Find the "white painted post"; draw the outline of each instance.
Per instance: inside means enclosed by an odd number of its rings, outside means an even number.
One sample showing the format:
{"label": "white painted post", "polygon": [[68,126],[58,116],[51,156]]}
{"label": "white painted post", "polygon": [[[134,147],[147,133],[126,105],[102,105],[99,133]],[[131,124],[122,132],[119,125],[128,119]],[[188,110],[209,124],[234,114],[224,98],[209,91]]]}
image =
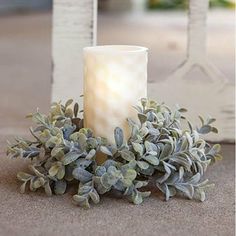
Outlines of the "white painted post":
{"label": "white painted post", "polygon": [[180,65],[174,72],[170,77],[176,78],[183,77],[196,66],[200,68],[211,80],[220,82],[227,82],[227,79],[223,73],[208,60],[206,47],[207,42],[206,37],[207,39],[207,16],[209,4],[209,0],[189,0],[188,26],[188,39],[187,56],[186,60],[182,63]]}
{"label": "white painted post", "polygon": [[[224,75],[220,70],[211,63],[207,57],[206,39],[207,33],[207,17],[209,0],[189,0],[188,31],[188,43],[186,59],[166,80],[158,82],[157,84],[150,84],[148,91],[151,96],[156,99],[172,106],[178,103],[182,106],[188,108],[189,112],[188,116],[189,120],[196,124],[199,123],[198,115],[202,115],[206,117],[210,115],[218,120],[215,125],[219,130],[219,135],[211,134],[207,136],[208,140],[217,142],[221,141],[228,142],[235,142],[235,127],[234,90],[234,86]],[[184,77],[195,67],[199,67],[207,77],[202,80],[197,80],[185,79]]]}
{"label": "white painted post", "polygon": [[97,0],[54,0],[53,5],[53,18],[52,51],[52,61],[53,65],[52,80],[52,101],[60,101],[64,102],[71,98],[79,102],[82,107],[82,102],[79,98],[82,93],[83,95],[83,56],[82,49],[87,46],[91,46],[96,44],[97,8]]}

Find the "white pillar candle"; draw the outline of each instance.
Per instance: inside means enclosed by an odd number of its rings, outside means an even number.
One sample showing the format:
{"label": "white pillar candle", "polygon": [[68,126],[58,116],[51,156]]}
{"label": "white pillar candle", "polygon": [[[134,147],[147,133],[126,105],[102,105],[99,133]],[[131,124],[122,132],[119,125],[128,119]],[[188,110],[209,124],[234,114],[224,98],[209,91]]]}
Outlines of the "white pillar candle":
{"label": "white pillar candle", "polygon": [[127,118],[137,120],[137,114],[132,106],[136,105],[141,99],[147,97],[147,48],[137,46],[113,45],[89,47],[84,48],[84,121],[85,127],[91,128],[95,135],[107,138],[110,142],[114,143],[114,130],[117,126],[123,129],[126,139],[130,133],[127,121]]}

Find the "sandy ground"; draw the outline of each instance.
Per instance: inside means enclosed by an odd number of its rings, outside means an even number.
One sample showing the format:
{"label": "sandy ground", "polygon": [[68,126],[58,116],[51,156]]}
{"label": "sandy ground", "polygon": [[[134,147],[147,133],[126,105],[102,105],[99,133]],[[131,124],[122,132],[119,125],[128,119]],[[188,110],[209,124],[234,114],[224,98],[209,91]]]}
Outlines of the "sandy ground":
{"label": "sandy ground", "polygon": [[[6,144],[5,139],[12,139],[13,135],[26,135],[30,122],[24,118],[25,114],[35,110],[36,103],[41,111],[47,111],[50,103],[50,76],[51,64],[50,45],[51,15],[45,12],[44,14],[0,17],[0,155],[1,159],[0,168],[0,236],[17,235],[42,235],[46,236],[61,235],[175,235],[221,235],[230,236],[234,234],[234,145],[223,145],[224,160],[216,165],[215,171],[210,167],[208,175],[209,179],[216,183],[216,187],[209,191],[206,202],[202,203],[180,199],[174,199],[167,203],[162,201],[159,193],[154,191],[154,195],[140,206],[135,206],[123,200],[110,197],[103,198],[102,203],[88,211],[75,207],[71,202],[71,196],[74,190],[64,196],[48,198],[41,194],[32,193],[24,195],[18,193],[19,184],[16,179],[16,172],[26,167],[27,163],[17,160],[10,160],[6,158],[4,151]],[[99,16],[98,29],[98,43],[103,44],[114,43],[146,45],[150,48],[149,82],[153,83],[158,79],[163,79],[184,59],[185,51],[185,42],[186,18],[179,13],[159,13],[150,15],[143,20],[136,16],[112,17],[108,15]],[[232,81],[234,78],[233,27],[233,12],[216,12],[209,16],[209,56]],[[171,18],[175,17],[174,23]]]}

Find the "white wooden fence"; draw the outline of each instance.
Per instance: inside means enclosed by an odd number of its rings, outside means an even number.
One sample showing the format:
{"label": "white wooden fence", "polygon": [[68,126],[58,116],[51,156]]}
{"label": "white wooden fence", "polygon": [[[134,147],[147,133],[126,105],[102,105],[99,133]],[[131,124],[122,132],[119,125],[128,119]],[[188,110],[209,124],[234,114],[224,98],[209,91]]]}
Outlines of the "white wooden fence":
{"label": "white wooden fence", "polygon": [[[53,8],[53,30],[52,61],[53,73],[52,77],[53,83],[52,101],[58,101],[60,100],[65,101],[71,98],[77,101],[80,101],[79,97],[83,94],[83,58],[82,51],[84,47],[96,44],[97,7],[97,0],[55,0]],[[80,103],[81,107],[82,103]]]}
{"label": "white wooden fence", "polygon": [[[190,110],[190,120],[197,122],[196,118],[198,114],[202,114],[206,117],[209,113],[218,120],[216,124],[219,129],[219,134],[207,137],[212,141],[221,141],[234,142],[234,87],[229,81],[207,58],[206,38],[207,32],[207,13],[209,4],[208,0],[189,0],[189,11],[188,40],[186,60],[163,82],[158,83],[157,86],[150,85],[148,89],[149,96],[164,101],[168,104],[173,105],[177,102]],[[53,13],[53,81],[52,101],[60,100],[64,101],[70,98],[80,101],[79,97],[83,92],[83,66],[82,49],[87,46],[96,45],[97,6],[97,0],[54,0]],[[198,67],[208,76],[209,80],[203,82],[202,80],[194,81],[184,80],[184,75],[194,67]]]}

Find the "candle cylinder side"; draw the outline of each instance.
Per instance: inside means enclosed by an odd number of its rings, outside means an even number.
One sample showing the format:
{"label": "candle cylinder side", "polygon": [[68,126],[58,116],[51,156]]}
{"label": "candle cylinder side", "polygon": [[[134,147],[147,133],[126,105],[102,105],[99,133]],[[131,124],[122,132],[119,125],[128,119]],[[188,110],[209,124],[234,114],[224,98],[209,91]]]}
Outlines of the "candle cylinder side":
{"label": "candle cylinder side", "polygon": [[114,143],[114,130],[117,126],[123,129],[126,140],[130,134],[130,130],[128,126],[127,117],[137,121],[137,114],[133,106],[139,102],[141,98],[147,97],[147,48],[135,46],[122,46],[105,46],[89,47],[84,49],[84,121],[85,127],[92,129],[95,135],[107,138],[109,142]]}

